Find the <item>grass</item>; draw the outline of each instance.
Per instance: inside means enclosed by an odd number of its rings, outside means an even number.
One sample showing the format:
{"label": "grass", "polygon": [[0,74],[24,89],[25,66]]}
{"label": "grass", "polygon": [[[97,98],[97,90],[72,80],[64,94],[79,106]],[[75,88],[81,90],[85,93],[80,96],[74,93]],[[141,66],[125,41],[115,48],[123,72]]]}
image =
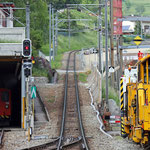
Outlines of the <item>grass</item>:
{"label": "grass", "polygon": [[86,83],[87,82],[87,78],[88,76],[91,72],[92,71],[88,71],[85,73],[80,73],[78,74],[78,78],[81,82]]}
{"label": "grass", "polygon": [[150,4],[149,0],[136,0],[132,1],[134,0],[129,0],[129,1],[131,4],[129,8],[126,7],[125,2],[128,0],[125,0],[123,3],[123,16],[131,15],[132,14],[137,15],[138,11],[137,13],[136,8],[137,6],[141,6],[145,8],[145,11],[143,12],[144,13],[139,15],[145,16],[149,16],[150,14],[150,9],[149,11]]}
{"label": "grass", "polygon": [[34,66],[32,72],[34,73],[32,75],[35,77],[47,77],[48,75],[48,74],[47,70],[35,67]]}
{"label": "grass", "polygon": [[51,99],[48,100],[49,103],[54,103],[55,101],[55,96],[52,96]]}
{"label": "grass", "polygon": [[[55,57],[55,61],[52,60],[52,68],[57,69],[61,68],[62,64],[61,62],[63,57],[63,53],[74,50],[79,50],[79,49],[92,47],[97,45],[97,33],[95,31],[91,31],[91,32],[82,33],[74,34],[75,35],[71,36],[71,40],[70,44],[71,48],[69,50],[69,41],[68,36],[60,35],[58,37],[58,47],[57,56]],[[43,46],[42,47],[42,52],[46,55],[48,56],[49,54],[49,45],[47,44]]]}

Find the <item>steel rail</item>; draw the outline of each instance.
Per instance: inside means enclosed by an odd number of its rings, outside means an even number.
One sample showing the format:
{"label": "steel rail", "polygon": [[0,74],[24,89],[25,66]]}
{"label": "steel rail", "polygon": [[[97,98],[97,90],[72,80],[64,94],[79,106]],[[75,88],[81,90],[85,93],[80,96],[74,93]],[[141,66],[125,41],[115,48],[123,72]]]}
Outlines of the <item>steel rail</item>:
{"label": "steel rail", "polygon": [[[22,149],[20,150],[38,150],[39,149],[40,150],[48,147],[53,145],[57,143],[59,139],[59,136],[56,140],[49,142],[39,145],[28,148]],[[56,149],[55,147],[54,149]]]}
{"label": "steel rail", "polygon": [[84,144],[86,150],[90,150],[89,149],[86,139],[84,130],[82,122],[82,118],[80,108],[79,94],[78,83],[76,71],[76,53],[78,52],[75,52],[74,55],[74,72],[75,86],[76,97],[77,105],[78,112],[78,116],[80,127],[80,132],[81,130],[82,137]]}
{"label": "steel rail", "polygon": [[64,101],[63,110],[63,114],[61,128],[60,137],[59,142],[57,148],[57,150],[60,150],[63,138],[65,123],[66,109],[67,100],[68,86],[68,76],[69,64],[71,53],[74,51],[70,52],[68,57],[66,70],[65,83],[65,92]]}
{"label": "steel rail", "polygon": [[0,147],[2,147],[2,141],[4,134],[4,130],[1,130],[0,141]]}

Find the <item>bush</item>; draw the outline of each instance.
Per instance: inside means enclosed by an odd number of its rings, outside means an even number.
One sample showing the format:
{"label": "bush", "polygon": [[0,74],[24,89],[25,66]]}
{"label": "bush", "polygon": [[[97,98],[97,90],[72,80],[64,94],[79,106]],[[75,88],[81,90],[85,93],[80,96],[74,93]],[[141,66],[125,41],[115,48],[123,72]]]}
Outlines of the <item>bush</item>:
{"label": "bush", "polygon": [[[117,105],[119,105],[120,100],[119,102],[119,95],[117,91],[109,85],[108,90],[109,88],[109,92],[108,97],[110,99],[112,99],[116,101]],[[102,85],[102,98],[105,98],[106,97],[105,93],[106,89],[105,84],[105,80],[103,80]]]}
{"label": "bush", "polygon": [[150,35],[146,35],[144,36],[148,39],[150,39]]}
{"label": "bush", "polygon": [[125,37],[123,38],[125,43],[126,41],[128,43],[134,40],[134,38],[132,37]]}

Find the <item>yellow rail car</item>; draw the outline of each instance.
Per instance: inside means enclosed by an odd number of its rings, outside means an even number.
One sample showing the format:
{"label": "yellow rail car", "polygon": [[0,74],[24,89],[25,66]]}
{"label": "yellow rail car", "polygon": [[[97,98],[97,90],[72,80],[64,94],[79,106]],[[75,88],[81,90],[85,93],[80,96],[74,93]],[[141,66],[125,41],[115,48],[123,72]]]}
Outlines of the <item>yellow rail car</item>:
{"label": "yellow rail car", "polygon": [[[137,143],[144,144],[148,144],[150,141],[150,55],[148,55],[140,60],[136,65],[137,67],[137,79],[135,83],[131,82],[130,77],[129,75],[129,82],[125,84],[126,89],[123,93],[122,91],[122,86],[120,86],[120,92],[121,112],[121,133],[122,137],[127,137],[127,136],[135,142]],[[120,84],[122,84],[123,80],[120,80]],[[131,70],[129,72],[133,70],[131,68]]]}

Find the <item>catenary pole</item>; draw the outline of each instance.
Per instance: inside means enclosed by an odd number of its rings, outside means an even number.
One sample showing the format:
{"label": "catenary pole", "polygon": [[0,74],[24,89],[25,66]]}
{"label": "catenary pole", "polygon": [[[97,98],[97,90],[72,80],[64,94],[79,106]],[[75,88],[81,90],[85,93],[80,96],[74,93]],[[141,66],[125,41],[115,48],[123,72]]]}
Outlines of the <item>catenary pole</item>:
{"label": "catenary pole", "polygon": [[54,26],[54,22],[55,24],[54,19],[54,8],[52,8],[52,30],[53,34],[52,32],[53,40],[53,62],[55,59],[55,39]]}
{"label": "catenary pole", "polygon": [[51,27],[52,29],[51,24],[51,4],[49,4],[49,58],[50,68],[51,66],[51,55],[52,57],[51,52]]}
{"label": "catenary pole", "polygon": [[55,33],[56,41],[56,46],[55,51],[56,49],[56,54],[57,56],[58,46],[58,11],[56,11],[56,29]]}
{"label": "catenary pole", "polygon": [[[111,32],[110,39],[111,53],[111,66],[115,67],[114,66],[114,45],[113,34],[114,30],[113,27],[114,29],[113,24],[113,19],[114,21],[113,16],[113,0],[110,0],[110,20]],[[111,84],[113,88],[114,86],[114,73],[111,73]]]}
{"label": "catenary pole", "polygon": [[105,66],[106,74],[106,110],[109,111],[108,104],[108,23],[107,10],[107,6],[108,0],[105,0],[105,45],[106,59],[106,68]]}
{"label": "catenary pole", "polygon": [[[101,63],[101,59],[102,51],[101,46],[102,48],[101,41],[102,39],[101,32],[102,27],[101,29],[102,24],[100,23],[102,23],[101,18],[102,20],[101,13],[101,6],[99,5],[99,19],[98,24],[99,22],[99,34],[98,39],[99,37],[98,41],[99,53],[99,71],[100,73],[102,69],[101,66],[102,66]],[[100,5],[101,4],[101,0],[99,0],[99,3]]]}
{"label": "catenary pole", "polygon": [[[26,78],[26,99],[27,107],[26,105],[27,109],[27,121],[26,119],[27,123],[28,137],[28,141],[30,141],[30,125],[31,121],[29,117],[31,110],[30,109],[31,107],[30,106],[31,102],[29,98],[29,78]],[[30,7],[28,2],[27,1],[26,10],[26,36],[29,40],[30,38]]]}
{"label": "catenary pole", "polygon": [[26,36],[29,40],[30,38],[30,7],[28,3],[26,6]]}

